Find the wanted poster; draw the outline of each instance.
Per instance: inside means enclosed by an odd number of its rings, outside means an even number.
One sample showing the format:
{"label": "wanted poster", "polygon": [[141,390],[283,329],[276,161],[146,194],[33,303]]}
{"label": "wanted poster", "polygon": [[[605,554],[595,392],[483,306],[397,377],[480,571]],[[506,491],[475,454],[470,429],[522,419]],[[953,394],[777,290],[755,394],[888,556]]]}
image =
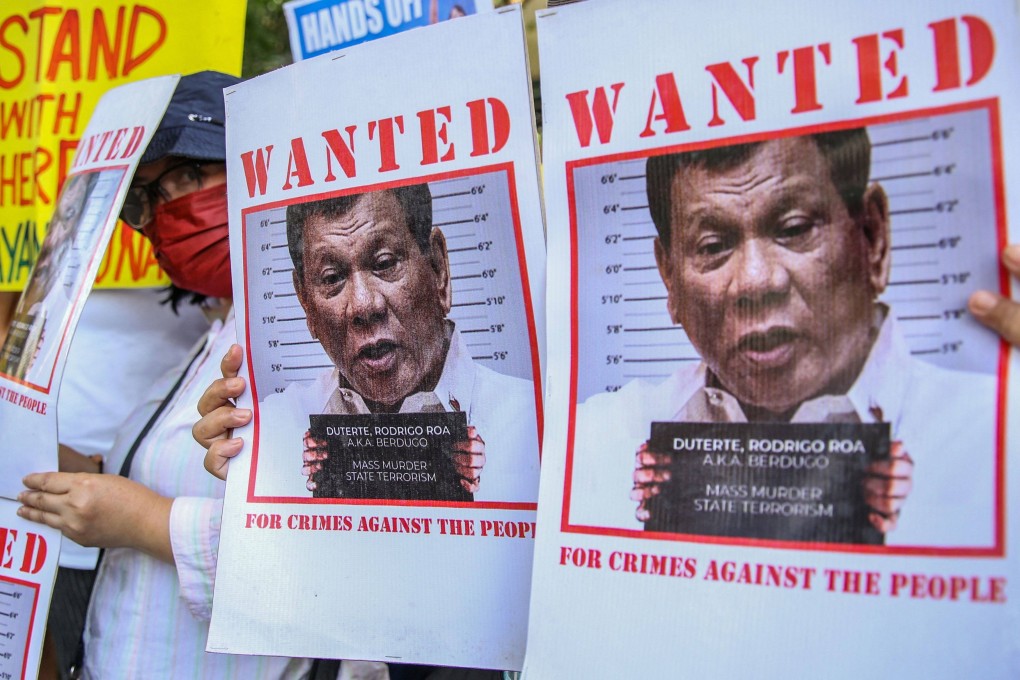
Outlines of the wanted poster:
{"label": "wanted poster", "polygon": [[46,620],[56,572],[61,535],[58,530],[22,519],[15,514],[21,503],[3,498],[0,502],[0,678],[14,680],[37,677],[42,651]]}
{"label": "wanted poster", "polygon": [[176,84],[177,76],[153,79],[112,90],[101,99],[80,140],[68,176],[55,202],[55,212],[24,291],[19,299],[8,334],[0,349],[0,423],[10,445],[0,460],[0,496],[12,499],[23,489],[21,480],[27,473],[57,469],[56,406],[60,378],[75,326],[96,274],[138,161],[158,123]]}
{"label": "wanted poster", "polygon": [[30,678],[37,674],[61,541],[60,531],[18,518],[16,495],[24,489],[21,480],[26,474],[57,469],[57,410],[60,380],[74,330],[116,222],[134,170],[172,95],[179,76],[166,76],[119,87],[103,95],[82,135],[67,178],[55,204],[57,208],[0,353],[0,429],[6,440],[0,460],[0,679]]}
{"label": "wanted poster", "polygon": [[1008,150],[1015,145],[1017,20],[1011,3],[930,2],[924,9],[819,7],[802,3],[748,3],[739,10],[592,1],[539,14],[549,238],[549,375],[540,520],[525,677],[640,677],[671,666],[693,677],[799,677],[824,665],[827,676],[849,678],[891,674],[1011,677],[1020,664],[1008,575],[1017,570],[1007,545],[1018,538],[1007,521],[1009,396],[1010,350],[965,311],[968,295],[981,287],[1010,295],[1010,282],[997,262],[1016,212]]}
{"label": "wanted poster", "polygon": [[[252,425],[236,432],[246,449],[232,461],[228,478],[209,651],[358,659],[497,669],[520,669],[523,658],[541,439],[544,241],[529,83],[519,7],[391,37],[297,64],[237,86],[226,93],[232,252],[239,338],[245,339],[247,391],[238,405],[255,411]],[[411,69],[397,55],[423,55]]]}

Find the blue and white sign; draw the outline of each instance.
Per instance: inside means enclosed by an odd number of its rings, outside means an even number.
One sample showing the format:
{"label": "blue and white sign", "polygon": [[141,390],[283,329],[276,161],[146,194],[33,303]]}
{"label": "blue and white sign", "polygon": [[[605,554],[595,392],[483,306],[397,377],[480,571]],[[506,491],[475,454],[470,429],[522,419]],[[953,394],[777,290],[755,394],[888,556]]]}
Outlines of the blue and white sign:
{"label": "blue and white sign", "polygon": [[283,5],[288,24],[293,60],[298,61],[331,51],[419,27],[492,9],[492,0],[294,0]]}

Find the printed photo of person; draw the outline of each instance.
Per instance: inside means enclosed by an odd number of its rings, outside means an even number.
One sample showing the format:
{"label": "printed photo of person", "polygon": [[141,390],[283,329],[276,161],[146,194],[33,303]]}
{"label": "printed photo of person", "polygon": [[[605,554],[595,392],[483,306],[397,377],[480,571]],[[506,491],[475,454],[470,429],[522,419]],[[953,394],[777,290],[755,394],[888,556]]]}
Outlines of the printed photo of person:
{"label": "printed photo of person", "polygon": [[[311,382],[291,385],[259,403],[260,437],[255,475],[258,494],[276,497],[322,495],[322,486],[331,487],[330,496],[345,496],[342,476],[413,480],[433,471],[435,461],[418,460],[413,447],[424,444],[420,422],[409,414],[464,413],[467,429],[446,439],[442,455],[448,474],[470,501],[534,502],[537,495],[538,453],[534,383],[497,372],[474,361],[457,324],[448,317],[453,301],[448,247],[442,230],[433,225],[432,197],[427,183],[328,198],[289,205],[286,214],[287,247],[293,264],[293,285],[312,338],[320,343],[332,365]],[[309,416],[321,414],[348,416],[343,437],[350,448],[383,446],[381,461],[354,462],[355,468],[330,472],[330,445],[310,429]],[[401,493],[391,496],[414,500],[441,500],[424,491],[421,497]]]}
{"label": "printed photo of person", "polygon": [[86,173],[69,177],[61,191],[35,266],[16,309],[11,331],[0,353],[0,373],[37,384],[51,373],[62,328],[72,298],[76,273],[80,266],[76,241],[88,201],[101,173]]}
{"label": "printed photo of person", "polygon": [[[869,461],[850,495],[858,495],[868,521],[888,545],[937,546],[990,546],[994,540],[996,385],[992,376],[940,368],[911,354],[894,314],[879,298],[889,283],[892,257],[890,204],[881,183],[870,182],[871,146],[866,128],[859,128],[649,157],[646,166],[648,208],[655,226],[654,257],[672,323],[682,327],[701,360],[685,363],[660,384],[634,379],[616,392],[592,396],[577,407],[570,521],[575,524],[639,530],[655,521],[656,499],[676,483],[675,452],[657,449],[648,439],[652,422],[727,423],[888,423],[891,443],[887,456]],[[737,502],[748,493],[736,485],[702,492]],[[790,486],[786,498],[811,491]],[[723,505],[723,511],[740,512],[740,504]]]}
{"label": "printed photo of person", "polygon": [[455,0],[451,3],[450,0],[429,0],[429,7],[428,12],[429,24],[434,24],[441,20],[446,20],[464,17],[476,13],[475,5],[473,0]]}

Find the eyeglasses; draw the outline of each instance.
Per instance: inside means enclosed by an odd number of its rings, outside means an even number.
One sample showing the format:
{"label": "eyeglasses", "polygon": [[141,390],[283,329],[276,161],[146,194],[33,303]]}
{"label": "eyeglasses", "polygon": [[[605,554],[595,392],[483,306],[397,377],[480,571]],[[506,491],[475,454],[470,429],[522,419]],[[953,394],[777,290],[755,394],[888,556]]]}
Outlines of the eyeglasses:
{"label": "eyeglasses", "polygon": [[120,214],[121,219],[131,227],[138,231],[152,220],[154,208],[161,201],[166,202],[203,188],[203,180],[210,173],[202,168],[209,166],[224,166],[223,161],[208,161],[186,160],[165,170],[151,182],[130,186]]}

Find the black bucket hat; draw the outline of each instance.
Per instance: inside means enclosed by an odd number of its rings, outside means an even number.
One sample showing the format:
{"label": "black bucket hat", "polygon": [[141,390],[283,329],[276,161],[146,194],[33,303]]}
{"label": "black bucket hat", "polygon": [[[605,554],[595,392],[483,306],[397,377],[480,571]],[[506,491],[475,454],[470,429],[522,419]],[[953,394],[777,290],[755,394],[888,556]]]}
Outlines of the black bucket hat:
{"label": "black bucket hat", "polygon": [[225,160],[225,110],[223,89],[241,82],[240,78],[213,71],[204,71],[183,76],[178,83],[169,105],[140,162],[150,163],[170,155],[199,160]]}

